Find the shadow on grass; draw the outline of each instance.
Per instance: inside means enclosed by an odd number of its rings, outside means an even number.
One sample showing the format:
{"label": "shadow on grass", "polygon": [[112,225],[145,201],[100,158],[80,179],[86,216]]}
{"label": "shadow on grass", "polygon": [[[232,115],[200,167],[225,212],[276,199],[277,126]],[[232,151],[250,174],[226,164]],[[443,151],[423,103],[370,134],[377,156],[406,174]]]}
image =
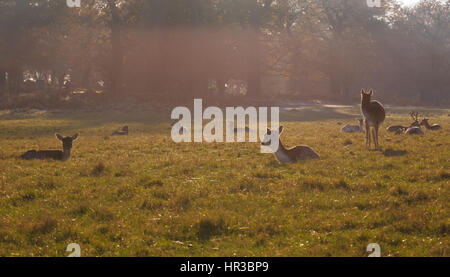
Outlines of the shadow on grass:
{"label": "shadow on grass", "polygon": [[387,157],[398,157],[403,156],[409,153],[405,150],[398,150],[390,149],[390,148],[383,151],[383,155]]}

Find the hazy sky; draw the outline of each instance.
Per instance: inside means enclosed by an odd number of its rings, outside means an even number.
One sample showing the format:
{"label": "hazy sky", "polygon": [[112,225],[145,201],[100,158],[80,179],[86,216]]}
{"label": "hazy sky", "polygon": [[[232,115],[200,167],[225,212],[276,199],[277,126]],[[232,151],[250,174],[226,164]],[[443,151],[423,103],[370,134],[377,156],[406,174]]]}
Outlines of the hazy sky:
{"label": "hazy sky", "polygon": [[413,5],[417,3],[418,2],[420,1],[418,0],[399,0],[399,2],[402,2],[404,4],[410,6],[408,5]]}

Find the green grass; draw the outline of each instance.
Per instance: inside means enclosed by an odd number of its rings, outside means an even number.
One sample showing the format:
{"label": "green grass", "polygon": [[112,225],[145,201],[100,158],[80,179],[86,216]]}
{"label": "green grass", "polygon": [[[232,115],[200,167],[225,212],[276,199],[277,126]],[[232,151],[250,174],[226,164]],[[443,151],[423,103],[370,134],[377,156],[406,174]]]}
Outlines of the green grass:
{"label": "green grass", "polygon": [[[261,154],[258,144],[176,144],[171,141],[169,113],[153,110],[94,112],[46,112],[32,111],[25,113],[0,112],[0,256],[67,256],[66,246],[74,242],[80,244],[83,256],[367,256],[366,248],[369,243],[380,243],[383,256],[449,256],[450,201],[450,119],[448,110],[425,110],[433,123],[440,123],[445,129],[418,137],[396,136],[381,131],[381,144],[384,151],[365,151],[363,134],[342,134],[340,123],[354,122],[359,110],[348,108],[306,108],[282,113],[281,117],[285,130],[282,139],[287,146],[305,144],[314,148],[321,156],[321,160],[287,165],[279,165],[273,156]],[[71,160],[64,163],[52,161],[22,161],[16,157],[30,149],[60,149],[60,144],[54,137],[55,131],[70,135],[79,131],[82,135],[74,144]],[[390,110],[386,125],[410,122],[407,109]],[[112,131],[126,124],[130,126],[130,137],[109,137]]]}

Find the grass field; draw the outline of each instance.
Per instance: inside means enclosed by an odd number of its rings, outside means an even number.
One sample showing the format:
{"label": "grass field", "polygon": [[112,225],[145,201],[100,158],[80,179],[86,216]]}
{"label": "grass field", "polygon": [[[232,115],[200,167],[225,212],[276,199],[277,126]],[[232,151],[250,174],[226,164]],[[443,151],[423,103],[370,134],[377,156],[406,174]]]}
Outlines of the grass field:
{"label": "grass field", "polygon": [[[174,144],[170,137],[169,111],[144,110],[97,112],[56,112],[31,111],[24,113],[0,112],[0,256],[67,256],[66,247],[69,243],[80,243],[82,256],[367,256],[366,248],[369,243],[380,243],[382,256],[450,256],[450,125],[449,110],[418,110],[430,116],[432,122],[441,124],[445,130],[412,137],[389,135],[384,129],[388,124],[409,123],[408,108],[388,109],[388,117],[380,135],[383,151],[365,151],[363,134],[342,134],[340,123],[354,123],[360,111],[356,108],[317,106],[282,112],[281,119],[285,129],[282,139],[287,146],[307,144],[321,154],[321,160],[281,166],[272,155],[261,154],[257,143],[217,144]],[[69,136],[80,131],[80,139],[74,143],[71,160],[64,163],[53,161],[22,161],[17,157],[28,149],[60,149],[60,142],[54,138],[57,131]],[[130,127],[130,137],[109,137],[112,131],[126,124]]]}

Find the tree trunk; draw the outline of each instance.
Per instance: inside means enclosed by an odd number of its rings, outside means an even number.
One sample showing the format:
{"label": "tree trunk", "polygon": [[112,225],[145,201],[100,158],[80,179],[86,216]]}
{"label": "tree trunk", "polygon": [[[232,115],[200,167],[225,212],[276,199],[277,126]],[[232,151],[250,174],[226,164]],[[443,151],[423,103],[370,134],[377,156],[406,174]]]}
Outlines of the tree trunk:
{"label": "tree trunk", "polygon": [[5,88],[6,84],[6,72],[2,69],[0,69],[0,97],[6,94]]}
{"label": "tree trunk", "polygon": [[23,53],[26,53],[25,44],[23,38],[25,30],[25,23],[26,10],[28,6],[28,1],[15,1],[14,16],[11,22],[8,23],[10,27],[7,30],[5,41],[9,42],[6,47],[6,56],[8,67],[4,69],[8,72],[8,78],[7,82],[8,90],[9,94],[18,94],[20,88],[20,84],[23,80],[22,70],[23,60]]}
{"label": "tree trunk", "polygon": [[8,73],[8,90],[11,96],[12,95],[16,95],[18,94],[20,89],[20,85],[21,81],[23,81],[22,71],[16,66],[15,66],[9,70]]}
{"label": "tree trunk", "polygon": [[256,98],[260,96],[261,92],[261,45],[259,41],[259,35],[264,16],[269,12],[273,0],[264,0],[264,6],[260,7],[257,1],[254,2],[254,7],[251,13],[249,27],[249,36],[247,53],[248,57],[247,80],[247,96],[251,98]]}
{"label": "tree trunk", "polygon": [[90,77],[91,73],[91,68],[88,64],[83,71],[81,78],[81,87],[86,88],[84,89],[90,90],[92,88],[90,80],[91,81]]}
{"label": "tree trunk", "polygon": [[222,77],[217,80],[217,88],[219,96],[220,97],[224,97],[225,95],[225,82],[223,78]]}
{"label": "tree trunk", "polygon": [[147,57],[146,64],[147,71],[146,74],[149,78],[146,78],[145,87],[149,89],[150,93],[160,95],[163,93],[166,94],[169,90],[168,85],[166,63],[166,53],[165,48],[167,44],[167,35],[166,31],[168,23],[169,1],[163,0],[152,0],[154,1],[149,1],[146,7],[146,24],[145,28],[152,30],[151,35],[151,43],[150,47],[153,53],[159,53],[155,58],[155,56]]}
{"label": "tree trunk", "polygon": [[251,32],[251,34],[249,37],[248,62],[247,75],[247,96],[251,98],[255,98],[259,96],[261,89],[261,76],[260,49],[260,45],[258,39],[258,29],[254,28]]}
{"label": "tree trunk", "polygon": [[108,6],[110,10],[111,14],[111,19],[110,23],[111,33],[112,55],[111,64],[112,62],[111,73],[111,91],[113,96],[117,97],[122,89],[123,73],[123,52],[121,42],[121,29],[120,31],[121,24],[121,20],[117,10],[116,4],[116,0],[108,0]]}

